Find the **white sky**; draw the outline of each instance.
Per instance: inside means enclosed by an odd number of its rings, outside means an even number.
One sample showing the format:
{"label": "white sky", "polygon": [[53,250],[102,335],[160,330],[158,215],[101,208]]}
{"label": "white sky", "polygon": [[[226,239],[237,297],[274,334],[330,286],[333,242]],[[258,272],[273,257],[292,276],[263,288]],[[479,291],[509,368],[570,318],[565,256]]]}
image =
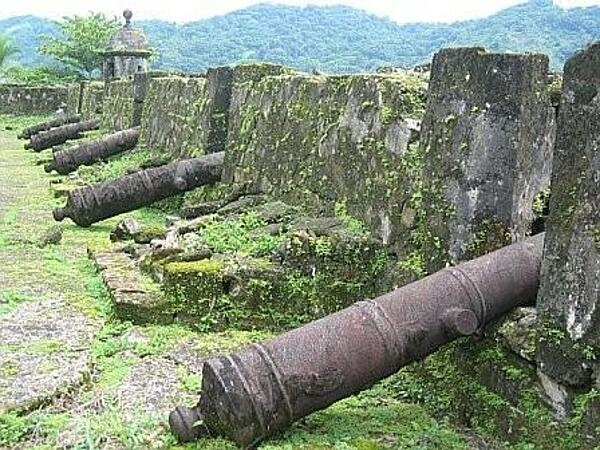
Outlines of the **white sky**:
{"label": "white sky", "polygon": [[[342,0],[172,0],[168,1],[162,0],[3,0],[0,9],[0,18],[30,14],[44,17],[57,18],[67,15],[79,14],[83,15],[90,11],[100,11],[112,16],[116,15],[120,17],[123,9],[128,8],[134,11],[134,19],[159,19],[182,23],[222,14],[257,3],[275,3],[291,5],[328,5],[343,4],[366,10],[379,15],[388,17],[400,23],[413,22],[448,22],[486,16],[512,5],[526,2],[523,0]],[[580,6],[600,5],[600,0],[555,0],[556,4],[566,8]]]}

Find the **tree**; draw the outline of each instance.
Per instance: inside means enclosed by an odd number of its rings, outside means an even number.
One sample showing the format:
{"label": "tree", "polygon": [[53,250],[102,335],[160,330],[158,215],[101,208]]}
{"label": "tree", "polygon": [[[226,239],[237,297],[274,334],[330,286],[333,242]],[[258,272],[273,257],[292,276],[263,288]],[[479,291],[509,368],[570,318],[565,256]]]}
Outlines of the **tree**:
{"label": "tree", "polygon": [[0,35],[0,68],[3,68],[6,64],[9,58],[13,55],[19,52],[19,49],[13,45],[8,37]]}
{"label": "tree", "polygon": [[91,13],[87,16],[70,16],[56,22],[62,33],[61,38],[47,35],[42,36],[43,43],[39,49],[40,54],[51,56],[61,63],[73,68],[83,76],[89,79],[100,73],[103,59],[101,52],[107,48],[111,39],[120,27],[117,18],[109,18],[101,13]]}

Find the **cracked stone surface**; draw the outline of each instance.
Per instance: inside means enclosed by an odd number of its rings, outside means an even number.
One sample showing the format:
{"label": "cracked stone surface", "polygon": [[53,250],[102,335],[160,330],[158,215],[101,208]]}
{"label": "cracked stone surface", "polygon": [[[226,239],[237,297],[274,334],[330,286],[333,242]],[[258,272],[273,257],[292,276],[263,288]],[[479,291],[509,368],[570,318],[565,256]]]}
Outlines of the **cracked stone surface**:
{"label": "cracked stone surface", "polygon": [[170,411],[177,405],[177,401],[181,396],[181,384],[178,374],[177,364],[169,359],[160,357],[156,358],[144,358],[132,368],[130,374],[121,384],[116,391],[121,407],[129,411],[142,411],[147,414],[157,414],[166,418]]}
{"label": "cracked stone surface", "polygon": [[101,324],[78,312],[61,300],[45,300],[47,301],[25,303],[11,313],[0,316],[0,413],[10,410],[27,410],[47,402],[59,393],[67,391],[83,383],[90,373],[90,356],[89,347],[94,335]]}
{"label": "cracked stone surface", "polygon": [[[163,356],[138,357],[134,355],[123,355],[131,358],[132,365],[127,376],[108,391],[100,386],[94,385],[91,392],[82,392],[75,400],[68,412],[72,419],[68,426],[59,434],[58,441],[63,448],[73,448],[82,445],[82,436],[85,436],[86,429],[96,423],[101,423],[108,417],[117,417],[121,423],[133,428],[143,427],[149,430],[145,442],[137,444],[151,448],[158,435],[167,433],[168,427],[167,418],[170,411],[182,402],[193,404],[197,394],[192,395],[183,388],[181,376],[187,374],[175,362]],[[102,448],[123,449],[128,447],[108,437]]]}

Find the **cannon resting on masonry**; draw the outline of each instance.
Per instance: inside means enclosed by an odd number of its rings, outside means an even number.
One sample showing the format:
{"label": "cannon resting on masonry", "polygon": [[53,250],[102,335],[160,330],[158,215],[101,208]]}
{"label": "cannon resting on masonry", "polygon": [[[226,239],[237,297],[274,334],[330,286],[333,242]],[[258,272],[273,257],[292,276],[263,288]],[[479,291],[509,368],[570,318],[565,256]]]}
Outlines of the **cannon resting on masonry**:
{"label": "cannon resting on masonry", "polygon": [[375,299],[359,302],[348,308],[289,332],[265,343],[253,345],[234,354],[207,360],[202,368],[202,389],[199,402],[194,408],[178,407],[169,416],[170,428],[180,441],[186,442],[202,436],[223,436],[235,441],[241,448],[251,448],[262,440],[287,428],[292,422],[366,388],[397,371],[408,363],[422,359],[455,338],[474,334],[488,323],[517,306],[533,303],[537,292],[544,236],[539,234],[529,240],[509,246],[455,267],[448,268]]}
{"label": "cannon resting on masonry", "polygon": [[45,131],[67,124],[77,123],[81,121],[81,115],[72,115],[70,116],[60,116],[44,122],[28,127],[24,128],[21,133],[17,137],[20,139],[28,139],[37,134],[41,132]]}
{"label": "cannon resting on masonry", "polygon": [[24,145],[24,149],[32,149],[38,152],[52,147],[56,145],[60,145],[70,140],[79,139],[83,137],[83,132],[99,129],[100,125],[100,119],[93,119],[91,120],[75,123],[67,124],[32,136],[29,142]]}
{"label": "cannon resting on masonry", "polygon": [[77,189],[69,193],[66,206],[53,210],[53,216],[58,222],[67,217],[71,218],[76,224],[85,227],[102,220],[149,205],[155,202],[203,185],[213,184],[221,180],[225,151],[197,158],[175,162],[159,167],[140,171],[100,185]]}
{"label": "cannon resting on masonry", "polygon": [[68,150],[58,151],[53,154],[53,160],[44,166],[45,171],[49,173],[55,170],[62,175],[66,175],[76,170],[79,166],[92,164],[135,147],[138,141],[140,133],[140,128],[137,127],[120,131],[104,137],[98,140],[84,144]]}

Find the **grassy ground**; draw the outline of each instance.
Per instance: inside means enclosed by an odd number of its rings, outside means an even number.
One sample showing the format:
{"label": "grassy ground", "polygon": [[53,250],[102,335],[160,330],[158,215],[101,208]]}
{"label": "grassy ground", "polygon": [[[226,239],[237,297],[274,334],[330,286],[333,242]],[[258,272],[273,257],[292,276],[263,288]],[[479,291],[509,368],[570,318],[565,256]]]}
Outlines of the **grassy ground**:
{"label": "grassy ground", "polygon": [[[178,404],[195,404],[200,383],[197,373],[204,356],[233,350],[241,345],[268,337],[267,333],[232,331],[200,335],[180,326],[135,326],[117,321],[112,315],[111,306],[100,280],[86,256],[86,246],[109,246],[108,233],[119,219],[112,219],[85,230],[65,221],[62,242],[40,249],[39,238],[53,224],[51,209],[65,201],[53,197],[48,187],[50,179],[36,163],[41,157],[25,151],[14,136],[25,125],[37,122],[36,118],[18,119],[0,116],[0,298],[0,325],[23,341],[10,345],[0,342],[0,379],[9,380],[0,386],[0,449],[34,448],[39,449],[70,448],[85,449],[156,448],[233,449],[231,443],[218,439],[205,440],[188,446],[177,446],[167,427],[166,420],[169,411]],[[263,450],[304,449],[457,449],[470,448],[465,439],[450,427],[431,418],[421,407],[403,403],[395,397],[391,385],[383,383],[359,395],[343,401],[296,424],[287,433],[260,446]],[[163,221],[158,212],[148,209],[131,214],[139,221],[149,223]],[[74,377],[63,373],[70,364],[77,364],[82,376]],[[27,397],[10,398],[23,385],[27,385]],[[19,337],[23,329],[36,330]]]}

